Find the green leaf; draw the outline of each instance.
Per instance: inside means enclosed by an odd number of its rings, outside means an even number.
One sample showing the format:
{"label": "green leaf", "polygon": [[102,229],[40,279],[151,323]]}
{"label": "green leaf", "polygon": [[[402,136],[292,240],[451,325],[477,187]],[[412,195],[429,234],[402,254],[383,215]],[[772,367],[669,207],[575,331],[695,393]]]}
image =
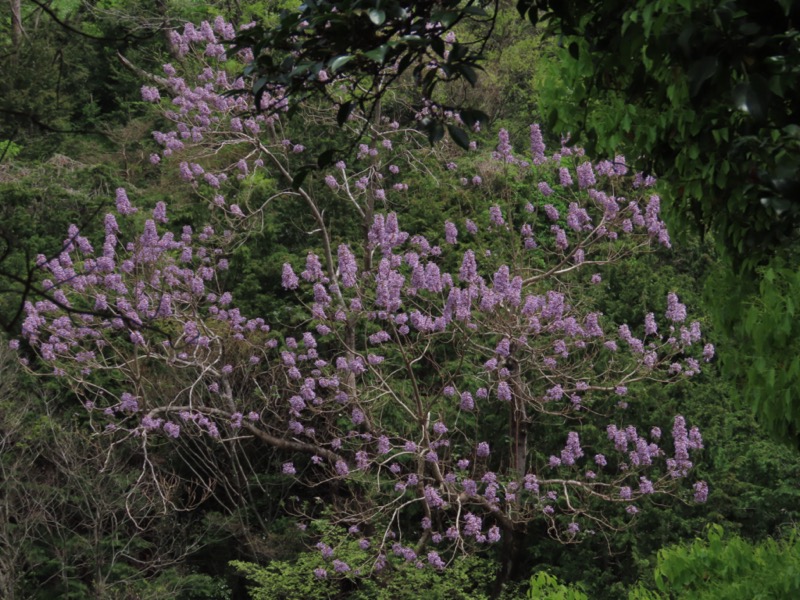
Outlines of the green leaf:
{"label": "green leaf", "polygon": [[487,114],[479,110],[471,108],[460,110],[459,116],[460,114],[461,119],[467,126],[472,127],[476,124],[483,124],[488,122],[489,118]]}
{"label": "green leaf", "polygon": [[444,59],[445,53],[445,45],[443,40],[439,37],[435,37],[431,39],[431,46],[434,51],[440,56]]}
{"label": "green leaf", "polygon": [[570,55],[573,59],[577,60],[579,59],[580,51],[579,46],[577,42],[573,42],[569,45],[568,50]]}
{"label": "green leaf", "polygon": [[337,112],[336,120],[338,125],[341,126],[345,123],[353,109],[353,101],[348,101],[340,106]]}
{"label": "green leaf", "polygon": [[686,57],[690,57],[692,53],[691,39],[697,27],[692,23],[686,25],[678,36],[677,42],[683,53]]}
{"label": "green leaf", "polygon": [[333,149],[328,149],[319,155],[317,159],[317,167],[320,169],[324,168],[330,165],[333,161],[335,150]]}
{"label": "green leaf", "polygon": [[386,43],[365,53],[365,57],[366,56],[375,62],[382,64],[384,63],[386,56],[389,50],[389,47]]}
{"label": "green leaf", "polygon": [[292,180],[292,188],[296,189],[300,188],[310,172],[314,169],[308,166],[304,166],[299,169],[295,175]]}
{"label": "green leaf", "polygon": [[444,135],[444,129],[443,125],[440,121],[436,120],[432,120],[425,124],[425,128],[427,132],[429,144],[433,145],[442,139]]}
{"label": "green leaf", "polygon": [[469,148],[469,138],[466,132],[462,129],[458,127],[448,123],[447,128],[448,132],[451,138],[458,146],[466,150]]}
{"label": "green leaf", "polygon": [[355,57],[352,55],[341,55],[332,59],[329,63],[329,67],[332,72],[335,72],[352,60]]}
{"label": "green leaf", "polygon": [[411,35],[405,35],[400,38],[400,42],[401,41],[405,42],[411,46],[417,46],[417,47],[425,45],[426,42],[424,38],[418,35],[409,34]]}
{"label": "green leaf", "polygon": [[459,13],[454,11],[447,11],[443,12],[437,12],[431,16],[431,20],[435,22],[439,22],[446,28],[450,28],[455,22],[459,18]]}
{"label": "green leaf", "polygon": [[386,18],[386,14],[383,10],[374,8],[368,10],[368,15],[371,21],[376,25],[380,26],[385,22]]}
{"label": "green leaf", "polygon": [[409,53],[403,53],[398,65],[397,66],[397,73],[402,74],[406,70],[413,60],[413,55]]}
{"label": "green leaf", "polygon": [[451,48],[448,62],[452,63],[459,62],[467,56],[469,50],[467,46],[458,42],[454,42]]}
{"label": "green leaf", "polygon": [[474,87],[477,81],[477,75],[474,69],[469,65],[465,64],[461,64],[456,66],[457,69],[464,77],[470,84],[470,85]]}
{"label": "green leaf", "polygon": [[465,14],[467,14],[484,17],[489,15],[487,13],[480,5],[470,5],[465,7],[464,7],[462,11]]}
{"label": "green leaf", "polygon": [[698,95],[702,86],[705,82],[716,74],[719,66],[719,62],[717,56],[706,56],[692,63],[687,72],[690,85],[690,93],[693,98]]}
{"label": "green leaf", "polygon": [[758,121],[762,119],[764,115],[764,107],[758,95],[749,83],[740,83],[734,89],[732,94],[734,106],[738,109],[748,114]]}

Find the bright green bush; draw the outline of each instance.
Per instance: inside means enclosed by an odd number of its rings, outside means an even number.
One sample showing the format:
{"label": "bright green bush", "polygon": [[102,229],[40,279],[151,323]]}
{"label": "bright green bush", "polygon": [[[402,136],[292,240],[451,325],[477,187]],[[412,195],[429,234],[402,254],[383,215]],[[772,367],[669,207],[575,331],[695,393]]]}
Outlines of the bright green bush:
{"label": "bright green bush", "polygon": [[530,578],[530,586],[527,597],[530,600],[588,600],[588,596],[577,586],[568,586],[563,584],[554,576],[544,571],[540,571]]}
{"label": "bright green bush", "polygon": [[380,574],[371,579],[347,578],[343,579],[333,578],[319,579],[314,574],[314,569],[328,566],[318,552],[301,553],[294,561],[273,561],[263,566],[233,560],[231,565],[254,584],[250,589],[250,597],[254,600],[326,600],[344,598],[351,600],[416,600],[422,598],[426,600],[489,600],[488,589],[494,577],[492,562],[474,557],[463,557],[457,560],[441,573],[428,569],[418,569],[411,565]]}
{"label": "bright green bush", "polygon": [[660,550],[655,571],[655,584],[660,595],[646,590],[641,584],[632,590],[629,596],[629,600],[649,600],[659,598],[668,598],[700,600],[731,600],[780,599],[800,597],[800,538],[795,528],[787,537],[778,540],[770,538],[758,544],[753,544],[737,536],[726,535],[720,526],[709,526],[706,539],[698,539],[688,545],[674,546]]}
{"label": "bright green bush", "polygon": [[[736,535],[726,534],[721,526],[710,525],[705,538],[699,538],[691,543],[666,547],[658,552],[653,582],[641,581],[628,592],[628,600],[749,600],[785,599],[800,597],[800,539],[797,529],[793,529],[782,539],[767,538],[764,542],[754,544]],[[589,600],[581,584],[564,584],[555,576],[545,571],[540,571],[531,577],[527,600]]]}

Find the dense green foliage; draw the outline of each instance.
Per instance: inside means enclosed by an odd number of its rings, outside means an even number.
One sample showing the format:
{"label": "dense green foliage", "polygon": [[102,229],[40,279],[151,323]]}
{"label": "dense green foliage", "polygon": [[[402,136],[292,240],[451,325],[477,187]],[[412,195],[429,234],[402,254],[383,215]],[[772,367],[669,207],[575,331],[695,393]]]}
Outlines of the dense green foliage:
{"label": "dense green foliage", "polygon": [[[627,600],[696,600],[720,600],[779,599],[796,597],[800,590],[800,544],[796,529],[787,530],[781,539],[768,539],[760,543],[752,543],[736,535],[726,534],[721,526],[709,526],[705,537],[696,539],[690,543],[666,547],[659,551],[654,571],[627,592]],[[582,590],[580,586],[567,585],[545,572],[539,572],[530,581],[529,598],[553,600],[585,600],[589,597]]]}
{"label": "dense green foliage", "polygon": [[[542,99],[552,130],[570,132],[591,154],[629,149],[644,168],[675,184],[671,194],[675,215],[687,215],[703,230],[709,229],[744,264],[755,265],[794,238],[800,210],[795,201],[800,190],[797,100],[791,91],[797,87],[800,44],[792,25],[800,5],[788,0],[751,4],[711,0],[675,2],[642,0],[635,2],[521,0],[516,3],[519,13],[557,38],[559,48]],[[254,90],[259,95],[271,84],[287,85],[292,99],[298,103],[315,94],[327,95],[328,73],[368,78],[361,95],[342,105],[340,123],[348,116],[351,103],[370,104],[370,109],[411,66],[423,98],[434,98],[435,84],[464,80],[473,85],[503,8],[492,2],[382,2],[375,0],[356,0],[347,3],[307,2],[296,11],[286,9],[273,27],[248,29],[239,42],[254,49],[255,57],[249,69],[258,75]],[[447,50],[444,40],[456,32],[476,39],[467,46],[455,40]],[[438,122],[430,139],[439,140],[444,129]],[[452,136],[457,143],[465,143],[463,131]],[[431,114],[431,121],[442,120],[442,115]]]}
{"label": "dense green foliage", "polygon": [[655,573],[656,586],[659,592],[678,598],[685,598],[730,600],[752,598],[787,598],[796,596],[800,591],[800,543],[794,530],[788,537],[779,541],[770,539],[758,544],[749,543],[737,536],[725,536],[721,527],[710,527],[706,539],[699,539],[690,544],[664,549],[659,552]]}
{"label": "dense green foliage", "polygon": [[[314,576],[313,570],[326,565],[318,554],[309,552],[300,555],[295,561],[273,561],[264,567],[235,561],[231,564],[254,584],[250,591],[252,600],[325,600],[333,598],[346,598],[356,600],[412,600],[422,597],[438,600],[488,600],[490,585],[494,576],[492,563],[475,557],[459,559],[443,573],[427,570],[421,570],[409,565],[382,578],[371,579],[349,578],[344,579],[322,580]],[[341,555],[346,561],[357,560],[358,549],[353,542],[351,552],[344,551]]]}
{"label": "dense green foliage", "polygon": [[[3,484],[0,493],[0,596],[11,599],[16,597],[43,600],[59,598],[157,598],[208,599],[225,597],[226,583],[186,564],[186,557],[197,551],[198,539],[212,540],[215,528],[200,522],[201,515],[179,520],[163,512],[144,495],[130,493],[139,474],[127,464],[134,452],[127,452],[116,457],[107,455],[102,443],[89,432],[84,414],[76,413],[71,399],[63,397],[63,391],[46,390],[19,371],[13,356],[5,348],[0,353],[0,475]],[[145,576],[140,565],[149,563],[153,571]]]}
{"label": "dense green foliage", "polygon": [[564,35],[557,74],[564,85],[546,87],[548,96],[543,101],[557,130],[568,129],[591,151],[598,147],[609,153],[622,145],[636,149],[650,170],[671,183],[672,212],[710,231],[742,262],[753,266],[795,237],[797,228],[800,155],[795,90],[799,78],[800,43],[791,25],[800,7],[792,2],[743,3],[710,1],[674,2],[527,2],[554,34]]}
{"label": "dense green foliage", "polygon": [[777,437],[799,443],[800,407],[795,399],[800,388],[800,370],[785,359],[798,353],[793,301],[800,289],[796,284],[798,229],[800,214],[800,128],[796,90],[800,73],[800,39],[795,28],[800,3],[780,0],[760,3],[728,1],[555,2],[545,1],[519,2],[534,22],[538,18],[563,41],[541,99],[553,127],[572,132],[581,143],[608,153],[621,145],[645,161],[644,165],[670,184],[665,191],[675,229],[691,227],[709,233],[722,250],[724,267],[706,291],[717,326],[729,336],[721,354],[727,375],[738,381],[763,425]]}
{"label": "dense green foliage", "polygon": [[577,586],[568,586],[563,584],[555,577],[545,571],[540,571],[530,578],[530,586],[527,597],[530,600],[588,600],[588,596]]}
{"label": "dense green foliage", "polygon": [[[344,2],[306,2],[297,10],[282,10],[278,23],[270,27],[257,26],[240,33],[237,42],[241,47],[252,48],[255,58],[246,71],[254,76],[253,92],[258,99],[274,85],[285,87],[294,111],[311,95],[321,94],[338,106],[337,121],[342,125],[356,105],[372,117],[386,88],[409,71],[419,85],[424,97],[431,97],[439,82],[462,78],[474,85],[477,80],[477,70],[488,36],[484,34],[478,43],[453,42],[449,51],[445,47],[445,36],[463,22],[491,31],[495,18],[483,8],[483,2],[452,0],[437,2],[414,2],[349,0]],[[351,75],[362,83],[347,98],[338,99],[327,91],[326,83],[332,75]],[[445,126],[440,118],[431,118],[427,128],[430,142],[439,141],[444,135]],[[464,130],[453,124],[446,125],[454,141],[463,147],[467,146],[468,138]],[[473,110],[460,110],[462,119],[469,125],[486,119],[486,115]],[[335,155],[327,152],[320,155],[319,164],[331,164]],[[431,53],[439,57],[438,68],[431,68]]]}

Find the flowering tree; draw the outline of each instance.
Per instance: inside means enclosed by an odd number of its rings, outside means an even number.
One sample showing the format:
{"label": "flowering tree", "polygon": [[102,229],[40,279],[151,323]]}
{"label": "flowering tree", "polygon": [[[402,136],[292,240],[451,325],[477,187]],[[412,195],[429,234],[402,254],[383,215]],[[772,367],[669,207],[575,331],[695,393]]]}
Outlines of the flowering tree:
{"label": "flowering tree", "polygon": [[[277,88],[259,98],[263,112],[255,113],[247,96],[227,93],[246,87],[222,68],[231,27],[220,21],[174,34],[175,46],[201,63],[193,87],[168,64],[162,90],[143,87],[144,99],[159,103],[162,91],[173,98],[165,115],[176,127],[153,135],[163,148],[152,163],[179,161],[179,171],[217,210],[214,224],[172,232],[164,203],[145,216],[120,188],[98,249],[74,226],[59,257],[40,261],[52,299],[28,305],[23,334],[53,370],[82,397],[98,429],[116,443],[125,438],[142,444],[142,481],[159,478],[147,448],[167,441],[195,449],[206,442],[230,449],[246,438],[278,451],[282,474],[310,486],[340,485],[326,514],[358,541],[362,564],[348,564],[323,540],[318,547],[330,565],[316,574],[380,571],[391,560],[442,569],[455,554],[488,545],[541,519],[557,538],[569,543],[608,526],[616,510],[635,516],[642,497],[673,490],[692,468],[690,451],[702,448],[700,432],[675,415],[666,443],[657,424],[630,424],[625,410],[639,381],[668,383],[698,374],[701,356],[710,361],[714,347],[702,347],[699,323],[687,321],[687,308],[671,293],[663,320],[647,313],[642,330],[609,322],[592,305],[591,287],[600,283],[602,266],[670,241],[649,178],[628,174],[623,158],[596,163],[565,147],[548,156],[538,126],[531,126],[531,154],[526,160],[515,155],[505,131],[487,164],[506,177],[529,183],[527,198],[491,201],[457,220],[446,220],[434,235],[405,231],[391,205],[414,190],[400,179],[404,170],[425,169],[431,151],[419,147],[415,130],[384,118],[366,123],[368,133],[349,165],[341,162],[302,185],[289,186],[305,148],[287,138],[280,112],[287,104]],[[321,252],[308,252],[303,266],[284,264],[282,286],[294,292],[307,317],[301,331],[274,330],[264,318],[244,316],[218,280],[231,249],[272,202],[301,199],[315,223]],[[226,192],[260,171],[288,184],[259,206],[229,202]],[[440,184],[478,190],[486,182],[454,158],[448,163]],[[336,207],[362,226],[363,235],[347,239],[331,228],[324,207]],[[319,516],[314,506],[294,505],[301,522]],[[697,481],[693,499],[704,502],[708,487]],[[352,127],[365,126],[353,112]]]}

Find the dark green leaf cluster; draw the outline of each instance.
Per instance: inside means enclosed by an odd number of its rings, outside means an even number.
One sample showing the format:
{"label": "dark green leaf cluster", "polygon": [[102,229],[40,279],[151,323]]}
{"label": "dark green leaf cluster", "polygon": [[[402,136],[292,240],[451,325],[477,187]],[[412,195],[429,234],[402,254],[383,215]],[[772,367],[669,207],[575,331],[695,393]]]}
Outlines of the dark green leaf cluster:
{"label": "dark green leaf cluster", "polygon": [[740,263],[751,267],[769,258],[773,252],[795,239],[800,217],[800,103],[794,91],[800,83],[800,38],[794,28],[800,9],[796,2],[651,2],[593,1],[561,2],[537,0],[518,3],[532,19],[535,14],[547,24],[551,33],[560,37],[562,49],[559,70],[564,84],[548,90],[551,123],[570,131],[592,151],[595,147],[607,152],[623,143],[649,168],[675,187],[672,210],[675,220],[688,220],[711,232]]}
{"label": "dark green leaf cluster", "polygon": [[741,385],[761,423],[776,437],[798,444],[800,437],[800,405],[797,401],[797,390],[800,383],[800,341],[800,326],[796,317],[800,283],[795,260],[777,256],[767,265],[758,269],[756,279],[744,282],[729,271],[723,270],[717,272],[710,278],[707,291],[718,325],[729,334],[731,342],[721,357],[727,372]]}
{"label": "dark green leaf cluster", "polygon": [[[464,79],[474,86],[486,40],[496,17],[496,10],[487,12],[486,8],[497,2],[450,0],[435,2],[404,2],[389,0],[349,0],[342,2],[310,0],[295,10],[282,10],[278,23],[270,28],[260,24],[239,33],[235,48],[251,48],[255,59],[246,69],[246,74],[254,79],[253,89],[257,104],[263,96],[278,88],[284,90],[290,102],[291,113],[312,95],[320,94],[339,106],[337,121],[342,125],[357,105],[368,115],[372,115],[386,88],[406,73],[411,73],[423,98],[432,98],[438,83]],[[445,124],[441,114],[427,120],[429,140],[434,143],[442,138],[446,127],[454,142],[464,147],[468,145],[467,132],[453,124]],[[472,43],[453,42],[446,46],[445,37],[461,22],[474,21],[486,25],[486,36]],[[360,84],[351,87],[345,98],[328,89],[331,81],[352,78]],[[461,119],[467,126],[486,119],[484,114],[470,109],[459,109]],[[332,157],[325,157],[324,164],[330,164]]]}
{"label": "dark green leaf cluster", "polygon": [[628,155],[641,157],[639,167],[656,172],[666,185],[668,216],[674,229],[708,231],[722,250],[724,264],[707,291],[716,322],[730,336],[721,353],[728,375],[737,379],[756,413],[772,433],[797,443],[800,419],[795,399],[800,388],[800,371],[785,358],[796,355],[793,298],[800,213],[800,102],[795,91],[800,83],[800,38],[795,26],[800,15],[800,3],[787,0],[758,3],[730,1],[592,1],[560,2],[537,0],[521,3],[530,18],[542,20],[561,46],[548,83],[541,90],[552,127],[572,132],[582,143],[603,153],[617,147],[628,147]]}

